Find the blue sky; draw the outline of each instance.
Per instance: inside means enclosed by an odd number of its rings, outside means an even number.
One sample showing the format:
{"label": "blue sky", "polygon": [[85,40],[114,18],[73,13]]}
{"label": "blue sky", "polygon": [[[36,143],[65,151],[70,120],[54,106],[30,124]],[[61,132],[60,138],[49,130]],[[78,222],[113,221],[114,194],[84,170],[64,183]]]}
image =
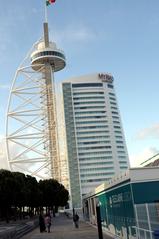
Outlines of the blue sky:
{"label": "blue sky", "polygon": [[[115,78],[114,82],[122,119],[129,154],[132,166],[145,159],[159,152],[159,118],[158,101],[159,79],[159,0],[101,0],[97,1],[87,0],[56,0],[55,4],[48,7],[48,15],[50,34],[50,38],[56,41],[57,45],[64,50],[67,58],[67,66],[62,72],[56,73],[55,77],[57,82],[75,76],[98,72],[110,72]],[[16,0],[12,1],[2,1],[0,11],[0,50],[1,54],[0,61],[0,135],[2,139],[5,133],[5,115],[10,86],[17,68],[35,41],[36,41],[42,36],[42,24],[44,20],[44,0],[29,0],[25,1]]]}

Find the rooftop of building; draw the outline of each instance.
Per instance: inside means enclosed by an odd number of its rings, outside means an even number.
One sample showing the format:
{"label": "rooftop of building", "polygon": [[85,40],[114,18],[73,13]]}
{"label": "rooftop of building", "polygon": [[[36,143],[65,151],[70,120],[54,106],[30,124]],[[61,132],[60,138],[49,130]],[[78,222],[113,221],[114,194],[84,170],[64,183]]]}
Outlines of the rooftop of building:
{"label": "rooftop of building", "polygon": [[154,167],[150,166],[152,167],[143,167],[131,168],[128,170],[114,177],[110,180],[107,182],[103,183],[94,189],[93,191],[86,195],[86,197],[88,197],[101,192],[105,190],[113,187],[128,181],[132,183],[152,181],[156,181],[157,179],[159,182],[159,167]]}
{"label": "rooftop of building", "polygon": [[85,83],[94,81],[97,82],[97,81],[101,82],[103,77],[103,79],[107,77],[106,76],[113,78],[113,77],[110,73],[106,72],[98,72],[100,73],[95,73],[89,74],[78,76],[72,77],[63,81],[62,83],[68,83],[66,82],[73,83],[85,82]]}
{"label": "rooftop of building", "polygon": [[159,153],[156,154],[150,158],[140,164],[142,167],[148,167],[159,166]]}

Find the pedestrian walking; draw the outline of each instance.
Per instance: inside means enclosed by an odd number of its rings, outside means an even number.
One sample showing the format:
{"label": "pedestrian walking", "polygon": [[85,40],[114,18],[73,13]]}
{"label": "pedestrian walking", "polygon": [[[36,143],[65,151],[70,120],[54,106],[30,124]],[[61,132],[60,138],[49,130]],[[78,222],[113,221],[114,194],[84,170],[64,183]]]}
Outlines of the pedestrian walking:
{"label": "pedestrian walking", "polygon": [[47,214],[45,218],[45,225],[47,229],[47,232],[50,233],[51,222],[51,218],[50,214]]}
{"label": "pedestrian walking", "polygon": [[76,212],[73,216],[73,221],[76,229],[77,228],[79,227],[79,217],[77,213]]}
{"label": "pedestrian walking", "polygon": [[41,213],[39,216],[39,223],[40,231],[41,233],[45,231],[46,229],[43,215]]}

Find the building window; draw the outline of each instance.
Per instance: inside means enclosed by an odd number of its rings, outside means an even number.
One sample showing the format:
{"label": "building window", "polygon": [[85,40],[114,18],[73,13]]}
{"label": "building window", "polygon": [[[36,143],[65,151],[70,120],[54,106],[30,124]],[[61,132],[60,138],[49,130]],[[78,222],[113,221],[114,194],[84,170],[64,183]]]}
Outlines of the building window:
{"label": "building window", "polygon": [[109,91],[109,95],[115,96],[115,94],[110,92]]}
{"label": "building window", "polygon": [[101,87],[104,85],[101,83],[80,83],[76,84],[72,84],[73,89],[74,88],[83,87]]}
{"label": "building window", "polygon": [[82,95],[87,95],[85,96],[90,95],[104,95],[104,92],[98,92],[100,91],[96,92],[91,92],[93,91],[89,92],[88,91],[86,92],[73,92],[73,96],[77,96],[80,97]]}
{"label": "building window", "polygon": [[108,88],[114,89],[112,88],[114,88],[112,84],[107,84]]}
{"label": "building window", "polygon": [[112,116],[113,119],[119,119],[119,117],[117,116]]}
{"label": "building window", "polygon": [[114,111],[113,111],[110,113],[118,115],[118,112]]}
{"label": "building window", "polygon": [[87,105],[92,104],[102,104],[106,103],[103,101],[88,101],[82,102],[83,101],[79,102],[74,102],[74,105],[78,105],[87,104]]}
{"label": "building window", "polygon": [[129,168],[126,166],[122,166],[119,168],[123,170]]}
{"label": "building window", "polygon": [[114,126],[115,129],[120,129],[120,126]]}
{"label": "building window", "polygon": [[117,146],[117,148],[124,149],[124,146]]}
{"label": "building window", "polygon": [[120,143],[123,144],[123,141],[116,141],[116,143]]}
{"label": "building window", "polygon": [[117,100],[113,97],[109,97],[110,100],[112,100],[116,101]]}

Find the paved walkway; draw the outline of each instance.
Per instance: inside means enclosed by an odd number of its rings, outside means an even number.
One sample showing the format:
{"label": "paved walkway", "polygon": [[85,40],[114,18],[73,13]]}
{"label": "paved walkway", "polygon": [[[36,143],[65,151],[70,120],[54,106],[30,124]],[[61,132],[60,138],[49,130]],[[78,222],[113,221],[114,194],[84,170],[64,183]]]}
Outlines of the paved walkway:
{"label": "paved walkway", "polygon": [[[49,233],[46,232],[42,233],[39,232],[39,228],[36,229],[30,233],[22,237],[21,239],[98,239],[98,234],[97,229],[82,221],[79,222],[79,228],[75,229],[73,224],[72,219],[67,218],[65,215],[61,215],[59,216],[53,219],[53,220],[51,228],[51,232]],[[106,236],[104,233],[103,235],[103,239],[112,239],[112,237]]]}

